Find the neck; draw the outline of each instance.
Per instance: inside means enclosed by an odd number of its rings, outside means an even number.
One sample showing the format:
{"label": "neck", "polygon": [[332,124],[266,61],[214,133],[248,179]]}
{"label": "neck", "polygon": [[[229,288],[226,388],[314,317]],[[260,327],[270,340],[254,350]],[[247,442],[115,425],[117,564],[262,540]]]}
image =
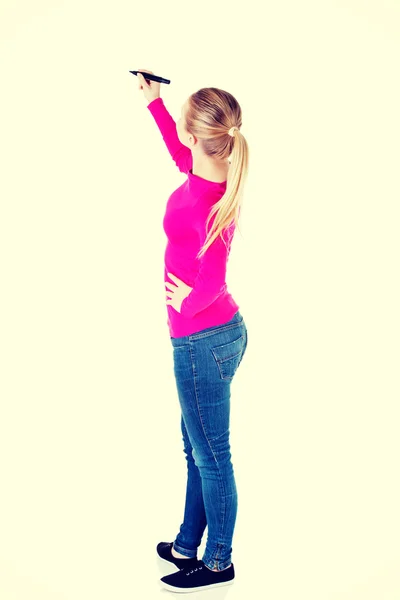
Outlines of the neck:
{"label": "neck", "polygon": [[193,161],[192,173],[205,179],[218,182],[222,182],[226,180],[230,164],[227,159],[219,160],[211,159],[202,155],[197,155],[192,151]]}

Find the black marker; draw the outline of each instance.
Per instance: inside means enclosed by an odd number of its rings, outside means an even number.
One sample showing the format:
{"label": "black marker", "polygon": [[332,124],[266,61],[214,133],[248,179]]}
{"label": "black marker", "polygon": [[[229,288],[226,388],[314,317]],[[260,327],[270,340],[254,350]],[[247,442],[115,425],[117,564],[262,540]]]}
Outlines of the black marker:
{"label": "black marker", "polygon": [[162,77],[145,72],[137,71],[128,71],[136,76],[139,72],[140,73],[148,80],[155,81],[161,83],[169,84],[170,82],[171,81]]}

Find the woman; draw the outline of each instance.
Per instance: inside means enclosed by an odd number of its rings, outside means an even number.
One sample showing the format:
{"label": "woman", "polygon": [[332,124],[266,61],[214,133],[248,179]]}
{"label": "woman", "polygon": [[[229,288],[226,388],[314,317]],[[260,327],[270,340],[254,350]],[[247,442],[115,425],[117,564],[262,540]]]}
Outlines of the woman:
{"label": "woman", "polygon": [[[186,592],[232,584],[235,576],[231,558],[233,533],[237,510],[237,494],[229,442],[230,385],[245,352],[247,344],[247,329],[237,304],[228,291],[225,280],[228,257],[235,228],[238,222],[243,188],[248,168],[248,145],[241,131],[241,109],[233,95],[218,88],[203,88],[191,95],[182,107],[180,119],[175,123],[160,97],[160,84],[147,79],[138,72],[139,89],[143,91],[150,112],[156,121],[168,150],[179,170],[187,175],[187,179],[168,199],[163,225],[168,241],[165,253],[165,277],[168,323],[173,352],[174,370],[181,409],[181,426],[188,472],[184,520],[174,542],[160,542],[157,547],[158,556],[178,566],[180,571],[161,578],[162,586],[172,591]],[[201,561],[196,558],[206,524],[208,528],[207,544]]]}

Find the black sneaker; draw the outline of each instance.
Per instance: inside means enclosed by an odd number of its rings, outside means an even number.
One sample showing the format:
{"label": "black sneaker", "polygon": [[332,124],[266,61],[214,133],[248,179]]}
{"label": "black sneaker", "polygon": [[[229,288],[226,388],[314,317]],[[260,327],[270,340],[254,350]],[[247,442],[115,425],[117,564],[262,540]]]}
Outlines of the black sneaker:
{"label": "black sneaker", "polygon": [[185,558],[176,558],[172,555],[171,550],[173,543],[164,542],[160,542],[157,546],[157,552],[160,558],[174,564],[179,569],[194,565],[197,560],[197,555],[196,557],[184,559]]}
{"label": "black sneaker", "polygon": [[233,562],[227,569],[219,571],[213,571],[206,566],[202,560],[198,560],[196,564],[189,565],[172,574],[162,577],[159,581],[161,586],[166,589],[173,592],[193,592],[229,585],[234,583],[235,574]]}

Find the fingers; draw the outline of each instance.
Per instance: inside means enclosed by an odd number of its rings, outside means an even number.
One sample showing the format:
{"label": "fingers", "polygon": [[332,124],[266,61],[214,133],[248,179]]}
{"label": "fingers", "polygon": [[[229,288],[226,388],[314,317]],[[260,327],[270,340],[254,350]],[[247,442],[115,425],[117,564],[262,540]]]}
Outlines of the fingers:
{"label": "fingers", "polygon": [[148,73],[154,75],[153,71],[148,70],[144,69],[137,69],[138,85],[138,89],[143,90],[145,98],[149,102],[158,97],[160,97],[160,83],[153,81],[149,79],[146,79],[145,74]]}
{"label": "fingers", "polygon": [[138,75],[137,73],[138,78],[141,83],[141,85],[138,89],[142,89],[144,82],[148,87],[150,84],[150,80],[145,79],[142,73],[139,73],[139,71],[147,73],[154,74],[153,72],[146,69],[138,69]]}
{"label": "fingers", "polygon": [[144,85],[146,87],[151,87],[150,84],[150,80],[145,79],[143,75],[140,73],[138,73],[137,76],[138,76],[139,84],[139,89],[143,89]]}
{"label": "fingers", "polygon": [[150,81],[150,80],[145,79],[143,75],[139,73],[138,72],[139,88],[139,89],[150,88],[151,88]]}

